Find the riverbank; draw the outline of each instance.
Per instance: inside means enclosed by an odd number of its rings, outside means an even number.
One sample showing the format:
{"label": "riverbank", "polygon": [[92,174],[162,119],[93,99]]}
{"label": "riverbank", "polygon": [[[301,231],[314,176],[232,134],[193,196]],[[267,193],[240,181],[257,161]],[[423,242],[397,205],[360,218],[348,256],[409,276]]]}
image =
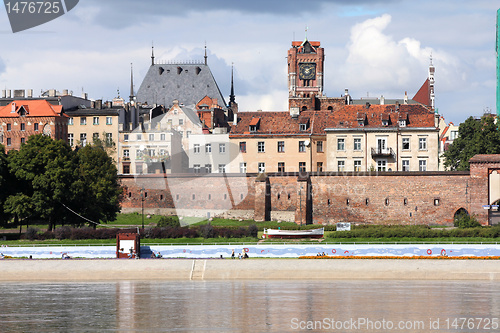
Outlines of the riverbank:
{"label": "riverbank", "polygon": [[491,280],[500,281],[500,262],[484,260],[401,260],[396,259],[358,260],[318,260],[296,259],[173,259],[71,259],[67,260],[59,259],[40,260],[18,259],[6,259],[0,261],[0,281],[33,282],[77,281],[155,280],[319,280]]}

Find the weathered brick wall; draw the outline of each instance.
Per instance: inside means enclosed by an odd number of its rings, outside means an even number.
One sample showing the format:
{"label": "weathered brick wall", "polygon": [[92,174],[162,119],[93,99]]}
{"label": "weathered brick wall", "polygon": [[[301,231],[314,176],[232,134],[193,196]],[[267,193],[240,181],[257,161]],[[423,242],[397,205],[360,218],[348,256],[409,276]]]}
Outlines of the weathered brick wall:
{"label": "weathered brick wall", "polygon": [[471,164],[471,172],[412,172],[408,173],[391,172],[359,174],[355,173],[333,174],[297,174],[241,175],[237,174],[181,175],[145,175],[137,178],[126,176],[121,178],[124,189],[124,197],[122,207],[129,210],[135,208],[140,210],[142,202],[141,190],[144,186],[144,208],[156,209],[210,210],[216,212],[231,211],[232,216],[237,216],[239,211],[246,217],[253,212],[253,218],[258,221],[268,220],[273,216],[282,216],[294,219],[296,223],[332,224],[338,222],[384,223],[399,224],[433,224],[452,225],[455,212],[462,208],[475,215],[482,224],[488,224],[488,211],[481,208],[488,201],[488,170],[499,168],[500,164],[482,164]]}
{"label": "weathered brick wall", "polygon": [[468,173],[459,172],[457,173],[381,173],[377,175],[317,176],[312,177],[313,219],[315,223],[356,222],[376,223],[427,224],[438,224],[449,225],[453,223],[453,218],[456,211],[461,208],[473,213],[477,212],[477,203],[484,199],[482,193],[473,189],[481,186],[483,182],[472,182]]}

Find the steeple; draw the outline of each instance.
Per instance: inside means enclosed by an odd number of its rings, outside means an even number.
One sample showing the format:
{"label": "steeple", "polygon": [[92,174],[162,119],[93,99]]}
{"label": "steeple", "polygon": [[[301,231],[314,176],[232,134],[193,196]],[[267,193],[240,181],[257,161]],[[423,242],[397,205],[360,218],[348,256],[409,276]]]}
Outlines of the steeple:
{"label": "steeple", "polygon": [[235,103],[234,87],[233,70],[234,64],[232,64],[231,79],[231,92],[229,98],[230,96],[229,104],[230,106]]}
{"label": "steeple", "polygon": [[130,102],[132,102],[134,98],[133,80],[133,66],[131,62],[131,81],[130,90],[130,94],[129,99],[130,97]]}
{"label": "steeple", "polygon": [[429,74],[429,78],[428,76],[429,82],[429,97],[431,104],[431,109],[434,110],[435,108],[435,99],[434,86],[435,80],[434,78],[435,68],[432,61],[432,53],[431,53],[430,57]]}
{"label": "steeple", "polygon": [[206,66],[207,64],[207,50],[206,41],[205,44],[205,49],[204,62]]}
{"label": "steeple", "polygon": [[155,59],[154,54],[154,46],[152,43],[152,49],[151,62],[151,66],[155,65],[154,64],[154,57]]}

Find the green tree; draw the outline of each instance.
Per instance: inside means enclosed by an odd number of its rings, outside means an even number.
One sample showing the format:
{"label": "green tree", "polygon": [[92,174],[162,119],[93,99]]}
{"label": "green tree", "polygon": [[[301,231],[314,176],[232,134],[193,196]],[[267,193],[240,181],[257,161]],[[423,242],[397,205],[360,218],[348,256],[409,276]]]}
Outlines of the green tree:
{"label": "green tree", "polygon": [[[123,190],[120,185],[115,164],[113,160],[101,145],[87,145],[78,150],[76,155],[77,159],[76,180],[73,185],[73,189],[75,201],[73,206],[81,215],[90,220],[97,222],[107,222],[116,220],[116,215],[120,210],[120,201]],[[93,224],[94,228],[97,225]]]}
{"label": "green tree", "polygon": [[476,121],[473,117],[469,117],[466,121],[459,126],[459,136],[453,142],[449,149],[444,153],[445,161],[444,166],[453,171],[465,171],[469,170],[469,161],[474,155],[481,154],[500,154],[500,133],[493,117],[487,115]]}
{"label": "green tree", "polygon": [[7,222],[8,216],[1,207],[3,206],[4,202],[8,196],[10,187],[8,186],[9,174],[7,159],[7,156],[5,152],[4,146],[0,144],[0,225],[5,225]]}
{"label": "green tree", "polygon": [[[68,221],[69,215],[67,209],[62,205],[70,205],[73,200],[71,188],[75,180],[75,164],[74,153],[68,145],[60,139],[56,141],[47,136],[40,134],[30,137],[26,144],[22,145],[19,151],[8,154],[8,163],[11,173],[16,177],[16,185],[24,195],[30,198],[31,203],[22,212],[23,216],[38,216],[48,221],[48,229],[52,230],[57,221],[63,223]],[[17,198],[10,198],[8,202],[15,202],[24,198],[17,192]],[[10,210],[14,210],[12,204]]]}

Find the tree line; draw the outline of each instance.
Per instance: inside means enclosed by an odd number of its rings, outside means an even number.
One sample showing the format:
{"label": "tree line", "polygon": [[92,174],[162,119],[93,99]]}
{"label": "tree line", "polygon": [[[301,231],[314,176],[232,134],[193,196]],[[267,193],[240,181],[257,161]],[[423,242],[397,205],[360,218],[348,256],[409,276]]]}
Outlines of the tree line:
{"label": "tree line", "polygon": [[80,226],[88,223],[95,227],[95,222],[102,223],[115,220],[117,214],[120,210],[120,198],[122,194],[122,189],[119,183],[116,166],[114,162],[107,152],[104,144],[98,141],[74,150],[64,140],[55,140],[48,136],[39,134],[30,137],[24,145],[18,150],[11,150],[6,155],[4,146],[0,145],[0,224],[5,226],[12,222],[18,225],[26,224],[30,221],[42,221],[48,224],[49,232],[57,225],[67,225]]}

